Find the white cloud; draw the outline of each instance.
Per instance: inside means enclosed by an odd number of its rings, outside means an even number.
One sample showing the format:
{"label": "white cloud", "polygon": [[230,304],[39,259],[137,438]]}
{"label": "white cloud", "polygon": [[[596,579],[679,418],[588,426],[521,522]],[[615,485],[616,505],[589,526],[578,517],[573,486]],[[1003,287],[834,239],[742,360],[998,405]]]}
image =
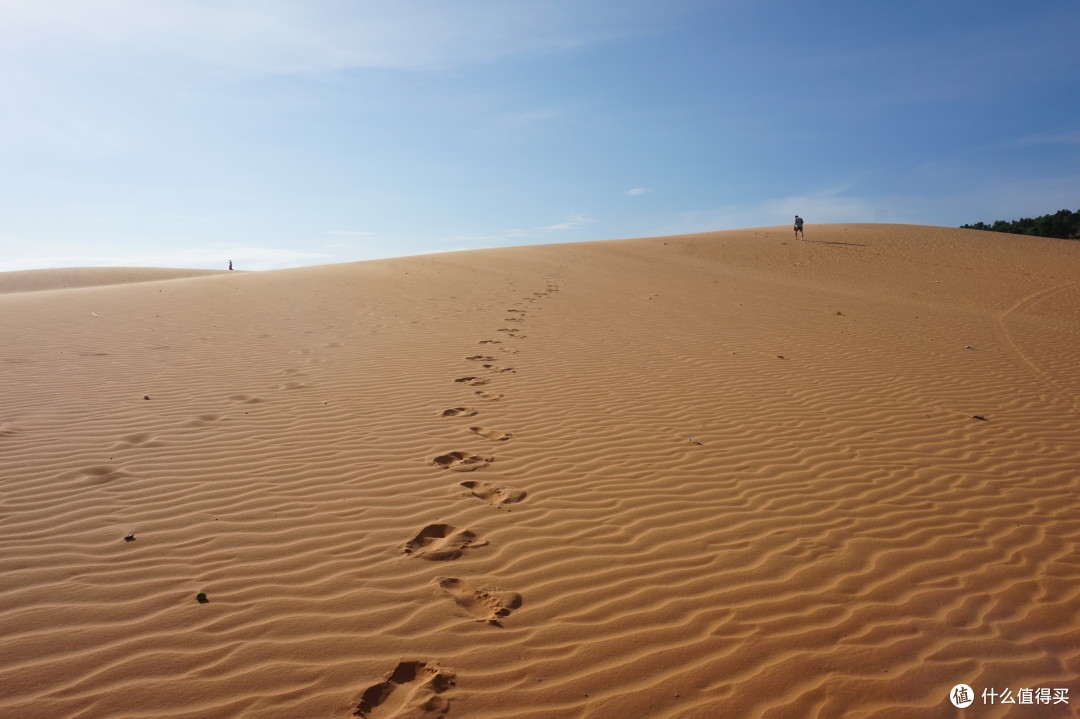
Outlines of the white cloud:
{"label": "white cloud", "polygon": [[581,215],[573,215],[566,219],[564,222],[539,228],[539,230],[547,232],[573,230],[598,221]]}
{"label": "white cloud", "polygon": [[639,187],[628,190],[625,194],[631,196],[638,196],[650,193],[654,191],[653,189],[644,187]]}
{"label": "white cloud", "polygon": [[91,3],[80,0],[0,0],[0,54],[48,57],[80,57],[90,53],[114,58],[133,54],[269,73],[314,72],[363,67],[435,67],[495,59],[509,54],[560,50],[599,40],[610,32],[609,10],[580,8],[572,2],[507,3],[496,0],[465,0],[451,3],[428,0],[366,0],[360,3],[343,0],[217,0],[210,2],[195,0],[96,0]]}
{"label": "white cloud", "polygon": [[472,243],[472,250],[479,246],[496,247],[515,243],[520,240],[534,239],[538,240],[552,233],[574,230],[598,222],[598,220],[578,214],[567,217],[562,223],[528,229],[515,228],[488,235],[456,235],[448,238],[444,241],[459,243]]}
{"label": "white cloud", "polygon": [[808,223],[903,222],[910,207],[910,199],[897,197],[869,198],[844,195],[846,188],[836,188],[814,193],[769,199],[752,205],[732,205],[683,213],[678,219],[664,228],[660,234],[673,234],[715,230],[782,225],[790,224],[796,214],[805,218]]}
{"label": "white cloud", "polygon": [[33,257],[25,257],[0,261],[0,271],[49,268],[82,267],[158,267],[204,269],[226,269],[231,259],[236,269],[251,270],[264,270],[315,264],[321,260],[329,263],[334,256],[324,253],[295,251],[286,249],[250,246],[194,247],[162,252],[142,252],[92,255],[58,254]]}

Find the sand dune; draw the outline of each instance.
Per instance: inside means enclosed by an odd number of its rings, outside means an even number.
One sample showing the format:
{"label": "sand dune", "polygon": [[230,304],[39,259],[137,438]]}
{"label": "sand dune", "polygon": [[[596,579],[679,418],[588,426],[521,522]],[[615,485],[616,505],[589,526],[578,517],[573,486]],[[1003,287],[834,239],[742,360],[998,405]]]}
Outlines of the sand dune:
{"label": "sand dune", "polygon": [[159,268],[119,267],[90,267],[86,268],[72,268],[16,271],[0,273],[0,294],[19,292],[30,292],[148,282],[193,277],[202,277],[221,273],[220,271]]}
{"label": "sand dune", "polygon": [[805,243],[776,228],[582,244],[510,248],[258,273],[126,272],[123,280],[90,270],[0,278],[0,458],[0,717],[98,719],[144,717],[466,717],[483,719],[960,716],[947,699],[952,686],[1070,689],[1071,705],[973,707],[972,716],[1071,716],[1080,701],[1080,504],[1076,458],[1080,457],[1080,243],[897,224],[809,226]]}

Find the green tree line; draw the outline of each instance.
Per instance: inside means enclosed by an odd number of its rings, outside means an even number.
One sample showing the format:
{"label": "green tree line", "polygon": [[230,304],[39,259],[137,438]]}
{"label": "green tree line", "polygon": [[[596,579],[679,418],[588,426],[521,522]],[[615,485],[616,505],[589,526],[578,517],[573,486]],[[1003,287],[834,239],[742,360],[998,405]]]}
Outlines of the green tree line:
{"label": "green tree line", "polygon": [[1080,239],[1080,209],[1075,212],[1063,209],[1056,213],[1045,215],[1035,218],[1023,218],[1013,221],[998,220],[989,225],[982,222],[962,225],[961,228],[1065,239]]}

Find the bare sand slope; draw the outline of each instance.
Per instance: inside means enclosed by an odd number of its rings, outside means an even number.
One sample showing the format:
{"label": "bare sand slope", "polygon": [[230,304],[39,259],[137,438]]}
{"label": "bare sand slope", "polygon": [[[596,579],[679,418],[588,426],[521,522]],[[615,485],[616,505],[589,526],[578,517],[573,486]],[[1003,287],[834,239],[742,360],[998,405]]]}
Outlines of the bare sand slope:
{"label": "bare sand slope", "polygon": [[222,271],[160,268],[118,267],[90,267],[15,271],[0,273],[0,294],[19,292],[30,292],[156,281],[221,274]]}
{"label": "bare sand slope", "polygon": [[776,228],[587,244],[515,248],[261,273],[223,275],[0,296],[0,716],[26,719],[404,717],[532,718],[959,717],[947,698],[952,686],[1070,690],[1070,705],[976,707],[977,716],[1069,716],[1080,702],[1080,469],[1080,243],[911,226],[810,226],[805,243]]}

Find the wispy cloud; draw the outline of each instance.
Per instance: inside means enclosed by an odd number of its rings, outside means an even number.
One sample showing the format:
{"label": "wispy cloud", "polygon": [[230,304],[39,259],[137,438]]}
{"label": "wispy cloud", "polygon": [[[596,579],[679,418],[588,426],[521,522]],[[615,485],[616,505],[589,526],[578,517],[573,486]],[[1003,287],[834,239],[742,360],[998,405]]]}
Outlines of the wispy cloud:
{"label": "wispy cloud", "polygon": [[582,11],[573,3],[560,1],[528,4],[476,0],[448,3],[417,0],[366,0],[362,4],[335,0],[310,0],[300,3],[283,0],[156,0],[152,4],[141,0],[36,0],[33,4],[16,0],[0,0],[0,41],[7,50],[42,56],[70,53],[116,57],[130,54],[270,73],[331,71],[352,68],[402,68],[435,67],[491,60],[510,54],[561,50],[597,41],[612,32],[604,12]]}
{"label": "wispy cloud", "polygon": [[866,222],[903,221],[908,202],[903,198],[869,198],[846,195],[847,187],[840,187],[807,194],[768,199],[751,205],[731,205],[682,213],[677,220],[663,228],[662,235],[726,229],[781,225],[789,224],[797,213],[811,223]]}
{"label": "wispy cloud", "polygon": [[542,227],[537,229],[546,232],[551,232],[571,230],[576,229],[597,222],[596,219],[586,217],[582,215],[572,215],[562,222],[552,225]]}
{"label": "wispy cloud", "polygon": [[498,246],[515,243],[522,240],[541,240],[550,234],[575,230],[597,222],[597,219],[578,214],[567,217],[561,222],[555,224],[528,229],[514,228],[491,234],[479,235],[456,235],[447,239],[447,241],[473,243],[473,247],[480,246]]}
{"label": "wispy cloud", "polygon": [[644,187],[638,187],[629,190],[625,192],[626,195],[631,196],[638,196],[647,194],[653,192],[654,190],[650,188]]}
{"label": "wispy cloud", "polygon": [[1080,129],[1075,130],[1055,133],[1050,133],[1031,135],[1021,138],[1014,143],[1022,146],[1044,144],[1067,144],[1069,145],[1080,144]]}
{"label": "wispy cloud", "polygon": [[28,269],[74,267],[157,267],[207,269],[225,269],[231,259],[236,269],[251,270],[264,270],[314,264],[319,260],[332,261],[333,255],[322,253],[253,246],[222,246],[218,247],[191,247],[168,252],[126,253],[90,255],[86,254],[60,254],[38,257],[24,257],[0,261],[0,271],[10,271]]}

